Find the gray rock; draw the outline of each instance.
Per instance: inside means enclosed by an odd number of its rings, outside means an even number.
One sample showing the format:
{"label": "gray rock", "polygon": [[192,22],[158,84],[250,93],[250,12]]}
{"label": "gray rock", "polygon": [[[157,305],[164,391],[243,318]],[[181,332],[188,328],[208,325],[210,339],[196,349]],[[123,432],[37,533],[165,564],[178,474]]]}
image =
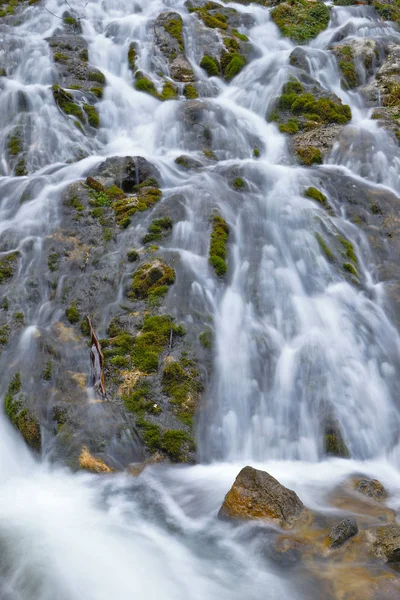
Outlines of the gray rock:
{"label": "gray rock", "polygon": [[134,187],[143,183],[146,179],[159,177],[158,170],[150,163],[142,157],[112,157],[100,164],[96,171],[96,175],[107,178],[112,179],[118,187],[119,187],[126,193],[131,193]]}
{"label": "gray rock", "polygon": [[328,540],[330,548],[336,548],[342,546],[346,541],[358,534],[358,526],[356,520],[353,518],[349,518],[342,521],[337,525],[333,527],[328,537]]}

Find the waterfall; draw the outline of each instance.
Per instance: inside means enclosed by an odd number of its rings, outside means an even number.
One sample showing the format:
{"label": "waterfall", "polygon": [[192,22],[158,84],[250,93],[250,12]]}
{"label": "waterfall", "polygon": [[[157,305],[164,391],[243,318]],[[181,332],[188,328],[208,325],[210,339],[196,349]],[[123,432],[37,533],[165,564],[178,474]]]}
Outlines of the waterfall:
{"label": "waterfall", "polygon": [[[191,599],[322,598],[300,568],[286,574],[265,555],[268,542],[254,525],[233,528],[215,516],[239,469],[249,463],[270,472],[315,510],[333,512],[326,496],[350,473],[361,472],[380,479],[392,493],[392,509],[400,508],[400,410],[398,394],[400,367],[400,338],[387,291],[378,277],[372,238],[351,214],[355,196],[394,197],[399,194],[400,156],[394,137],[373,118],[371,107],[358,89],[345,89],[331,46],[344,40],[374,39],[377,59],[383,39],[399,45],[400,34],[392,24],[379,20],[371,6],[333,6],[329,26],[301,49],[307,80],[351,108],[352,117],[319,166],[303,166],[294,158],[290,137],[281,132],[277,122],[268,118],[285,85],[300,73],[291,56],[297,44],[283,37],[262,4],[227,3],[240,14],[239,35],[247,36],[251,50],[246,66],[229,82],[208,75],[200,66],[199,19],[184,0],[90,0],[86,3],[53,0],[25,5],[16,23],[1,23],[0,90],[0,258],[18,252],[16,275],[3,288],[0,302],[12,296],[24,323],[13,320],[13,341],[0,353],[0,392],[4,403],[12,376],[21,370],[35,399],[44,394],[37,373],[45,352],[89,380],[90,356],[88,348],[64,328],[56,341],[51,339],[66,311],[63,302],[68,275],[49,281],[48,253],[52,240],[85,257],[92,251],[74,241],[72,222],[63,221],[65,195],[73,183],[84,180],[108,157],[141,156],[161,174],[163,197],[177,219],[170,237],[159,242],[165,255],[176,265],[177,279],[165,300],[165,310],[197,340],[204,327],[213,333],[213,346],[204,367],[207,376],[196,422],[197,465],[150,464],[138,478],[124,472],[100,476],[74,471],[54,460],[53,432],[42,424],[42,455],[31,453],[2,410],[0,416],[0,599],[13,600]],[[78,17],[90,65],[104,74],[106,83],[96,104],[100,125],[94,133],[65,115],[55,101],[56,68],[49,40],[61,35],[65,10]],[[200,98],[195,102],[181,96],[165,103],[158,100],[167,66],[164,56],[154,56],[154,20],[165,10],[182,15],[185,54],[195,75]],[[153,217],[144,211],[105,253],[96,255],[105,282],[100,294],[88,291],[100,316],[97,323],[99,338],[106,337],[107,327],[117,308],[122,305],[130,267],[121,267],[122,255],[139,244]],[[229,226],[226,277],[217,278],[209,265],[210,216],[219,214]],[[351,459],[327,458],[323,442],[326,422],[337,423]],[[132,40],[136,43],[136,68],[156,82],[157,95],[138,90],[126,57]],[[140,454],[135,436],[114,438],[115,462]],[[93,432],[114,414],[97,413],[94,391],[75,386],[93,416]],[[321,189],[330,210],[306,196],[309,187]],[[175,159],[182,156],[201,163],[202,168],[180,169]],[[55,391],[48,385],[41,412],[50,412]],[[79,257],[72,276],[86,277],[86,263]],[[24,148],[11,153],[9,141],[17,136]],[[370,77],[360,62],[359,75],[365,87]],[[90,91],[75,90],[87,105]],[[140,168],[135,164],[134,187],[140,183]],[[95,253],[101,241],[86,242]],[[75,398],[67,384],[61,393]]]}

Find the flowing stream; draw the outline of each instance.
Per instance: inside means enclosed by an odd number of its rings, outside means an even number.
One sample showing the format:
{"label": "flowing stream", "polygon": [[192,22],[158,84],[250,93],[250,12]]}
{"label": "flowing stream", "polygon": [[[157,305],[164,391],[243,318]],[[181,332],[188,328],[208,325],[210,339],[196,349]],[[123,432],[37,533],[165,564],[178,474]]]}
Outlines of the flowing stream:
{"label": "flowing stream", "polygon": [[[2,25],[0,58],[10,66],[0,88],[0,150],[5,152],[7,137],[22,109],[29,142],[27,177],[11,177],[5,159],[0,164],[0,230],[3,243],[22,252],[22,265],[14,286],[25,312],[26,323],[15,351],[21,364],[34,368],[35,332],[56,322],[60,314],[38,272],[44,237],[52,233],[59,222],[59,200],[63,191],[107,156],[143,156],[158,167],[163,176],[163,192],[184,197],[185,216],[175,227],[166,251],[178,252],[189,283],[182,298],[178,284],[168,300],[178,319],[200,306],[214,323],[216,335],[213,376],[207,388],[207,406],[198,424],[199,465],[189,467],[151,466],[138,479],[121,473],[102,479],[89,474],[75,474],[33,457],[2,413],[0,417],[0,599],[5,600],[96,600],[143,598],[164,600],[314,598],[319,593],[300,571],[284,575],[267,557],[268,537],[259,538],[254,524],[234,528],[216,518],[217,510],[241,466],[248,463],[266,470],[296,492],[307,506],[330,512],[325,495],[345,476],[356,471],[378,476],[391,493],[391,507],[400,510],[400,412],[398,393],[400,366],[400,336],[390,319],[382,286],[375,283],[371,253],[366,236],[338,210],[333,218],[302,194],[305,187],[318,184],[321,175],[340,173],[398,193],[400,169],[399,149],[385,131],[379,128],[357,92],[343,91],[336,62],[326,50],[334,39],[389,36],[399,44],[400,35],[387,24],[377,21],[370,7],[334,7],[329,27],[305,48],[312,77],[352,107],[349,144],[334,147],[325,165],[311,170],[294,164],[284,135],[264,116],[290,74],[289,56],[295,45],[281,36],[265,8],[230,3],[237,10],[253,14],[255,26],[242,28],[258,54],[229,85],[216,78],[211,84],[199,65],[201,57],[190,36],[196,17],[187,13],[183,0],[115,0],[70,2],[82,19],[83,34],[89,45],[89,61],[105,74],[107,83],[99,108],[101,127],[95,139],[84,136],[56,107],[51,90],[55,75],[47,39],[57,28],[66,4],[58,0],[28,7],[20,24],[12,28]],[[130,40],[139,43],[139,68],[150,73],[151,23],[163,9],[182,13],[187,56],[203,86],[216,88],[209,102],[209,122],[220,161],[202,170],[182,173],[174,162],[177,156],[194,150],[181,115],[183,100],[163,103],[134,89],[126,58]],[[354,244],[364,287],[354,286],[324,258],[313,231],[321,225],[341,231]],[[224,286],[209,276],[207,218],[216,207],[230,225],[229,276]],[[326,406],[332,406],[353,459],[323,459],[320,414]],[[246,193],[232,190],[225,176],[231,168],[249,183]],[[9,381],[7,373],[15,354],[0,355],[1,389],[4,397]],[[353,150],[367,135],[373,138],[362,157]],[[33,273],[36,277],[35,302],[31,302]],[[79,150],[88,157],[76,163]],[[260,151],[259,159],[252,156],[255,145]]]}

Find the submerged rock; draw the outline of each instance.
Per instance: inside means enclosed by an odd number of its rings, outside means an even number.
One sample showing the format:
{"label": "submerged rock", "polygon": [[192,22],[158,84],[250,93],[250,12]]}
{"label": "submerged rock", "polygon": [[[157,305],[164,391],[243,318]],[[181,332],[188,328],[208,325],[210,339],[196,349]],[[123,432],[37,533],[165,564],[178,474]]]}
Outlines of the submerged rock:
{"label": "submerged rock", "polygon": [[336,548],[343,545],[347,540],[354,536],[358,534],[358,527],[357,522],[354,518],[350,518],[342,521],[337,525],[333,527],[328,537],[328,543],[331,548]]}
{"label": "submerged rock", "polygon": [[343,438],[341,431],[340,426],[337,420],[332,418],[328,418],[325,423],[324,430],[324,435],[325,451],[328,456],[334,456],[338,457],[347,458],[350,456],[349,450]]}
{"label": "submerged rock", "polygon": [[272,477],[269,473],[247,466],[241,470],[227,495],[219,511],[218,516],[224,518],[242,520],[263,520],[287,528],[293,527],[300,518],[304,516],[307,510],[295,492],[285,487]]}

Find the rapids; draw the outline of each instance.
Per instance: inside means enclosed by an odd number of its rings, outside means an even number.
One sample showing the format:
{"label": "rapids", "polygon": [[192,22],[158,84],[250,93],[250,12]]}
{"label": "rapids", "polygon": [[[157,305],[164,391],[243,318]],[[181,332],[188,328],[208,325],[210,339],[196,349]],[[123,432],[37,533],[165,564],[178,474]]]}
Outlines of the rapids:
{"label": "rapids", "polygon": [[[166,251],[179,254],[187,281],[170,294],[169,307],[180,320],[201,305],[214,324],[216,334],[213,376],[207,388],[207,406],[198,422],[198,465],[187,467],[153,465],[137,479],[121,473],[104,478],[74,472],[49,464],[45,450],[40,460],[32,456],[4,415],[0,415],[0,599],[5,600],[98,600],[142,598],[153,600],[320,598],[318,590],[298,569],[285,574],[270,558],[263,529],[253,524],[234,528],[216,518],[217,510],[240,468],[247,463],[265,469],[299,494],[305,505],[331,514],[327,493],[347,475],[359,471],[379,478],[391,494],[390,506],[400,511],[400,415],[398,395],[400,368],[400,336],[388,313],[385,293],[375,279],[367,237],[340,212],[326,220],[321,209],[301,194],[305,186],[317,184],[321,173],[342,173],[399,194],[400,159],[398,149],[386,131],[379,129],[359,93],[342,89],[336,61],[326,50],[334,39],[389,36],[399,44],[400,34],[366,7],[333,7],[330,26],[305,48],[311,76],[352,107],[351,138],[348,146],[334,147],[326,164],[312,170],[293,164],[285,137],[264,115],[289,75],[289,56],[295,44],[282,37],[263,7],[228,3],[237,10],[253,14],[255,26],[242,29],[256,50],[256,57],[229,85],[216,78],[211,83],[199,65],[201,57],[191,37],[195,16],[187,13],[183,0],[116,0],[69,2],[81,19],[91,63],[105,74],[107,83],[99,108],[101,127],[96,138],[87,137],[57,110],[50,87],[54,81],[51,55],[46,39],[55,33],[66,3],[57,0],[27,7],[19,25],[12,27],[1,25],[1,55],[10,67],[0,87],[0,149],[4,157],[8,136],[24,103],[24,127],[30,143],[26,161],[30,176],[13,177],[4,158],[0,163],[0,234],[3,242],[24,256],[15,286],[27,321],[13,355],[5,351],[0,355],[1,393],[4,398],[9,381],[8,370],[17,353],[25,369],[34,368],[35,332],[56,322],[61,314],[40,277],[42,242],[59,223],[59,200],[64,190],[107,156],[144,156],[162,172],[165,194],[182,194],[186,217],[175,227]],[[191,140],[179,116],[183,100],[163,103],[134,89],[126,58],[130,39],[139,42],[139,68],[150,73],[151,23],[163,9],[182,13],[187,56],[203,86],[213,86],[209,119],[220,161],[205,169],[182,174],[175,164],[176,156],[192,153]],[[365,288],[351,285],[324,257],[312,231],[319,219],[330,221],[354,244]],[[207,240],[203,234],[211,207],[217,207],[231,227],[228,285],[220,286],[209,274]],[[319,415],[326,403],[333,404],[353,459],[323,459]],[[224,176],[232,166],[251,184],[245,195],[229,187]],[[374,136],[361,159],[352,149],[368,135]],[[30,279],[36,273],[35,304],[31,300]],[[261,150],[259,159],[252,158],[255,144]],[[87,157],[76,162],[79,148]],[[130,235],[139,237],[140,225]],[[25,193],[30,201],[19,202]]]}

